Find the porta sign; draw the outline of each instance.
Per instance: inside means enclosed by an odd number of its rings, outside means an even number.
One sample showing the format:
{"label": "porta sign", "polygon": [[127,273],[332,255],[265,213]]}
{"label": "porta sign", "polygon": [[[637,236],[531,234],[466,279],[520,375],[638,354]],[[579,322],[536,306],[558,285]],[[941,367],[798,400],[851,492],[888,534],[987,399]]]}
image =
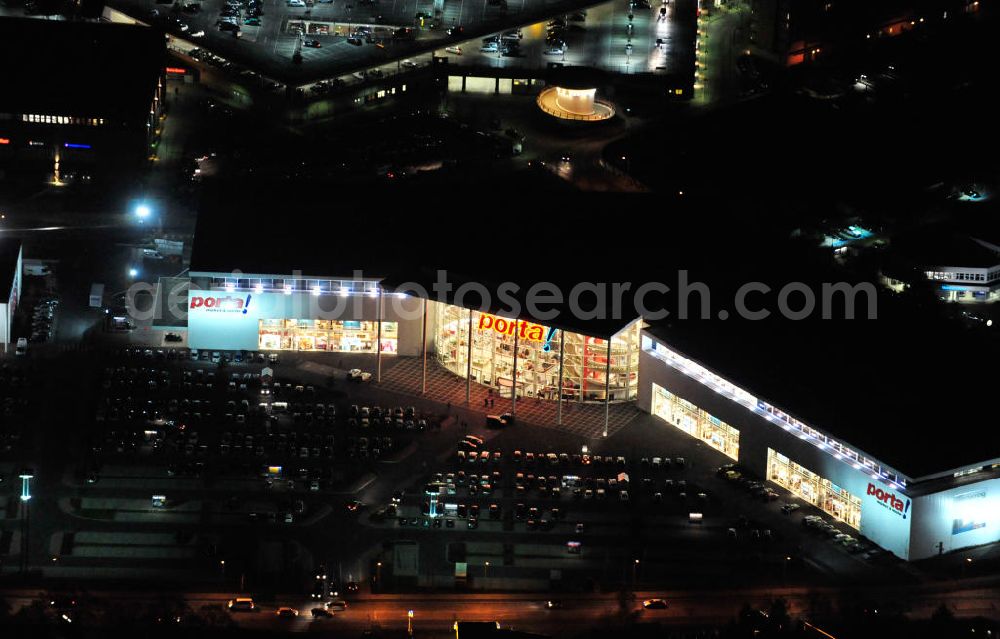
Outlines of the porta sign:
{"label": "porta sign", "polygon": [[549,350],[550,343],[556,329],[552,328],[547,328],[542,325],[522,320],[513,320],[484,313],[480,313],[478,330],[491,330],[504,335],[512,336],[516,334],[520,340],[545,343],[544,350]]}
{"label": "porta sign", "polygon": [[209,311],[227,313],[240,313],[246,315],[252,296],[248,294],[244,297],[228,296],[223,297],[219,296],[191,296],[189,304],[189,309],[191,310],[203,308]]}
{"label": "porta sign", "polygon": [[893,492],[878,487],[872,483],[868,483],[867,490],[867,495],[873,496],[878,503],[884,507],[896,513],[904,519],[907,518],[910,505],[910,499],[897,497]]}

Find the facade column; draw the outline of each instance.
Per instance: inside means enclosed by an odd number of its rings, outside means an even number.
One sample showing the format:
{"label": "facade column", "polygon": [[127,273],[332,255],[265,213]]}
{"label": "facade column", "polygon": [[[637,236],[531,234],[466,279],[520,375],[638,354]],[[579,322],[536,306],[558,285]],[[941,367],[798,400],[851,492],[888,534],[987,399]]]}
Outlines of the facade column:
{"label": "facade column", "polygon": [[612,344],[611,338],[609,338],[607,348],[606,370],[605,391],[605,421],[603,434],[604,438],[608,436],[609,415],[610,405],[610,386],[611,366]]}
{"label": "facade column", "polygon": [[428,309],[428,301],[424,297],[423,302],[422,333],[422,371],[421,394],[425,395],[427,391],[427,331]]}
{"label": "facade column", "polygon": [[471,376],[472,354],[472,341],[473,319],[473,313],[472,309],[469,309],[469,317],[467,337],[467,355],[466,378],[467,382],[466,387],[466,403],[467,405],[471,403]]}
{"label": "facade column", "polygon": [[381,349],[382,321],[383,287],[378,283],[377,312],[377,338],[376,342],[377,364],[376,382],[380,384],[381,380],[382,356]]}
{"label": "facade column", "polygon": [[560,328],[560,346],[559,369],[559,374],[557,394],[557,425],[562,425],[563,392],[564,376],[564,362],[565,354],[564,350],[565,344],[565,331]]}
{"label": "facade column", "polygon": [[512,395],[511,414],[516,416],[516,404],[517,384],[519,340],[519,320],[515,319],[514,344],[513,366],[512,377]]}
{"label": "facade column", "polygon": [[630,400],[631,386],[631,357],[632,337],[631,332],[626,334],[626,385],[625,389],[626,395],[626,400]]}

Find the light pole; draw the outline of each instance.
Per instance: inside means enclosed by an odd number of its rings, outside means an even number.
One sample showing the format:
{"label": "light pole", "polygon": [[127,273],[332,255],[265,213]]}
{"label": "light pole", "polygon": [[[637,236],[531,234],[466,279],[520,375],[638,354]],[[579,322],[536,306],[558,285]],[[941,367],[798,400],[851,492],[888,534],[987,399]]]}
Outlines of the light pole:
{"label": "light pole", "polygon": [[34,476],[34,471],[26,468],[19,473],[19,477],[22,482],[22,488],[20,498],[22,505],[22,518],[21,522],[22,534],[21,561],[21,574],[26,573],[28,568],[30,537],[30,501],[32,497],[30,490],[30,481]]}
{"label": "light pole", "polygon": [[489,560],[485,562],[484,571],[484,577],[488,578],[488,570],[490,566]]}
{"label": "light pole", "polygon": [[412,625],[414,613],[412,609],[407,611],[407,633],[411,638],[413,634],[413,629]]}
{"label": "light pole", "polygon": [[139,221],[141,223],[146,220],[151,216],[152,212],[150,205],[144,202],[141,202],[136,205],[134,209],[134,213],[136,217]]}
{"label": "light pole", "polygon": [[632,585],[634,590],[637,583],[637,570],[640,563],[640,559],[635,559],[633,563],[632,580]]}

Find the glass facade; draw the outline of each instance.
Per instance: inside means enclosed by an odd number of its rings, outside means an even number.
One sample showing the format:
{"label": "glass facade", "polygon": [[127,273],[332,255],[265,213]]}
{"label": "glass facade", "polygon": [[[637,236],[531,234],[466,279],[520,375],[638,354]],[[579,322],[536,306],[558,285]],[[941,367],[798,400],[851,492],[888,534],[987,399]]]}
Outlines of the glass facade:
{"label": "glass facade", "polygon": [[711,447],[723,453],[735,461],[739,459],[739,431],[688,401],[675,395],[654,382],[652,386],[652,414],[664,420],[694,437],[698,438]]}
{"label": "glass facade", "polygon": [[[259,323],[259,348],[263,350],[324,351],[330,352],[375,353],[375,345],[378,340],[378,323],[374,321],[338,321],[282,319],[261,319]],[[398,322],[384,321],[382,325],[381,344],[381,352],[385,354],[394,354],[398,352]]]}
{"label": "glass facade", "polygon": [[767,460],[767,479],[783,487],[837,519],[856,529],[860,529],[861,519],[861,499],[836,485],[792,461],[787,457],[769,448]]}
{"label": "glass facade", "polygon": [[[611,358],[608,362],[608,340],[569,332],[522,320],[516,321],[451,305],[438,303],[435,330],[435,348],[439,362],[450,371],[465,378],[467,371],[476,383],[493,387],[502,397],[509,397],[514,387],[519,397],[558,399],[560,386],[560,360],[562,360],[562,397],[566,400],[582,402],[602,402],[606,400],[606,380],[610,373],[610,383],[607,394],[615,402],[635,399],[638,388],[638,362],[641,325],[637,322],[611,339]],[[515,341],[517,345],[517,375],[513,374]],[[469,360],[470,331],[471,335],[471,366]]]}

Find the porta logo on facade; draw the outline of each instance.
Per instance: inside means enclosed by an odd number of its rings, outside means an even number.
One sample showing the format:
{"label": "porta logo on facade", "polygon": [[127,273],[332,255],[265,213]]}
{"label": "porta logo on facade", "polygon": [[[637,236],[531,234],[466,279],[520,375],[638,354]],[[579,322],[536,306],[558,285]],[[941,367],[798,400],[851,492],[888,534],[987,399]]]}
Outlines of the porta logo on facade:
{"label": "porta logo on facade", "polygon": [[872,483],[869,483],[867,489],[867,495],[874,496],[877,501],[885,507],[895,511],[905,519],[910,505],[910,500],[906,499],[901,499],[893,493],[878,487]]}
{"label": "porta logo on facade", "polygon": [[556,328],[547,328],[541,325],[521,320],[510,320],[481,312],[478,328],[482,330],[492,329],[498,333],[512,336],[516,333],[521,340],[543,342],[543,351],[549,351],[551,347],[551,341],[555,333]]}
{"label": "porta logo on facade", "polygon": [[499,333],[512,336],[516,333],[518,333],[519,338],[530,341],[541,342],[545,341],[546,331],[545,327],[540,325],[525,321],[509,320],[505,318],[499,317],[493,315],[482,313],[479,320],[479,330],[491,329]]}
{"label": "porta logo on facade", "polygon": [[248,295],[244,298],[229,296],[224,297],[212,296],[191,296],[189,304],[189,310],[203,308],[210,311],[219,312],[226,312],[246,314],[251,300],[252,295]]}

